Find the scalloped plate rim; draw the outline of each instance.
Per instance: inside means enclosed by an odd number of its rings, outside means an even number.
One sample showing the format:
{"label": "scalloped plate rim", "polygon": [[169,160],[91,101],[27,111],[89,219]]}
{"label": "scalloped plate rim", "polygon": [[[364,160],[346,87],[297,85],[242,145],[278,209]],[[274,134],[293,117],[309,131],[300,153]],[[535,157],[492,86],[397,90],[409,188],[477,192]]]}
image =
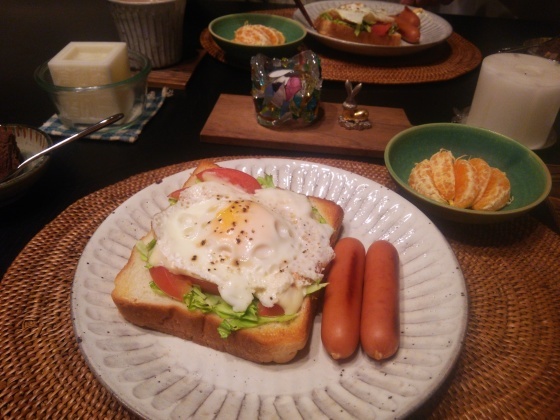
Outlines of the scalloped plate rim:
{"label": "scalloped plate rim", "polygon": [[[437,378],[420,397],[409,403],[405,410],[399,410],[398,415],[409,415],[436,392],[451,372],[460,356],[466,332],[468,316],[468,298],[465,282],[457,260],[451,248],[444,237],[425,215],[412,204],[393,191],[367,178],[349,171],[324,164],[295,159],[273,158],[248,159],[237,159],[219,162],[220,165],[228,167],[250,167],[259,170],[270,164],[276,167],[286,167],[291,165],[299,169],[306,167],[317,168],[331,174],[347,176],[365,185],[374,192],[383,191],[389,194],[392,200],[410,210],[412,216],[420,219],[420,227],[428,229],[439,238],[440,242],[443,247],[442,252],[447,252],[447,258],[449,265],[456,265],[456,270],[452,280],[465,300],[459,309],[455,334],[457,338],[454,344],[449,358],[442,363],[443,367],[437,374]],[[84,271],[87,267],[92,250],[96,247],[100,232],[104,230],[108,225],[116,223],[121,212],[127,212],[126,207],[136,200],[145,200],[147,194],[166,185],[168,187],[180,177],[189,175],[194,167],[165,178],[160,182],[149,185],[126,200],[102,222],[96,231],[91,237],[79,261],[72,287],[71,296],[71,306],[74,331],[78,340],[79,347],[87,364],[96,377],[121,403],[139,416],[149,417],[154,414],[145,408],[146,401],[138,398],[131,398],[130,394],[113,386],[115,372],[103,365],[103,358],[98,354],[92,353],[89,340],[82,340],[83,317],[81,305],[87,304],[81,295]],[[398,413],[390,413],[384,417],[391,418]],[[145,334],[162,335],[159,333],[145,331]],[[162,411],[162,418],[166,418],[168,413]],[[249,362],[239,360],[241,364]],[[204,349],[211,352],[215,351],[208,349]],[[189,345],[197,345],[185,342]]]}

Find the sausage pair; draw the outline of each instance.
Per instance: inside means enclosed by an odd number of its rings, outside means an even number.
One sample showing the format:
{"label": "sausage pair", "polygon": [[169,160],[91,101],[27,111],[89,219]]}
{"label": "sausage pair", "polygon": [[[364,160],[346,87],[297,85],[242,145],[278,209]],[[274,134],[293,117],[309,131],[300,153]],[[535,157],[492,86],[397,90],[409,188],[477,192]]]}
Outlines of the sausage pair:
{"label": "sausage pair", "polygon": [[402,12],[401,12],[394,17],[397,25],[399,29],[399,32],[404,40],[410,43],[417,44],[420,40],[420,28],[421,22],[418,16],[411,10],[405,6]]}
{"label": "sausage pair", "polygon": [[371,244],[366,253],[365,248],[360,241],[354,238],[347,237],[338,241],[335,247],[336,257],[330,269],[324,300],[321,330],[322,341],[328,353],[335,359],[344,359],[352,355],[360,342],[365,353],[376,360],[381,360],[392,356],[399,347],[399,259],[398,252],[392,244],[386,241],[376,241]]}

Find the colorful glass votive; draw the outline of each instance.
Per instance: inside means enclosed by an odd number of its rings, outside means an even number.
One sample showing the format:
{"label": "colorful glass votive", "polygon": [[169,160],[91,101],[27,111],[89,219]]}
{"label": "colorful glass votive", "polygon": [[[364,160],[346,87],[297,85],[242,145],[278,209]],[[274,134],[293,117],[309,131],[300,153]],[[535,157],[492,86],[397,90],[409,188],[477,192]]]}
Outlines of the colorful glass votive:
{"label": "colorful glass votive", "polygon": [[295,124],[309,124],[316,120],[319,114],[321,89],[322,85],[320,59],[314,52],[308,50],[300,53],[291,58],[269,58],[261,53],[251,58],[252,95],[257,116],[258,123],[264,126],[273,127]]}

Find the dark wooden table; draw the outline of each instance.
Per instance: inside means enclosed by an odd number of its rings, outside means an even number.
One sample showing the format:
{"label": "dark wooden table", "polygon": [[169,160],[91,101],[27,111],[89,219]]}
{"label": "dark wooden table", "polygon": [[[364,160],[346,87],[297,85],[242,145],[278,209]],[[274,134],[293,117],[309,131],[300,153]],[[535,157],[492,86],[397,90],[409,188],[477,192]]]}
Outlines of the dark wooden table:
{"label": "dark wooden table", "polygon": [[[250,90],[249,71],[230,66],[207,55],[202,58],[184,89],[176,89],[145,128],[135,143],[81,140],[55,152],[43,177],[18,201],[0,208],[0,279],[28,244],[66,209],[86,197],[136,175],[196,159],[226,156],[266,155],[302,158],[335,158],[382,165],[383,160],[369,157],[333,155],[316,152],[301,152],[204,143],[200,141],[201,130],[221,94],[248,95]],[[38,127],[56,112],[47,95],[33,82],[33,72],[36,67],[53,56],[70,41],[116,41],[118,37],[105,0],[2,0],[2,18],[0,26],[0,53],[2,57],[0,68],[0,123],[21,123]],[[371,106],[402,108],[412,125],[451,121],[455,109],[470,105],[478,77],[478,68],[468,73],[448,81],[418,84],[365,84],[359,97],[360,103]],[[558,23],[551,21],[532,21],[460,16],[445,16],[456,32],[479,48],[484,57],[506,46],[517,45],[530,38],[557,35]],[[484,252],[493,252],[494,258],[499,258],[499,250],[483,230],[475,228],[475,239],[470,238],[468,228],[455,232],[449,224],[436,222],[450,242],[458,250],[462,265],[470,270],[471,279],[477,279],[478,257],[488,261]],[[520,223],[525,229],[520,232],[505,232],[506,228],[494,227],[488,232],[510,241],[522,255],[531,245],[531,233],[536,232],[554,243],[555,238],[544,224],[554,229],[553,209],[548,200],[531,213],[532,218]],[[220,10],[201,6],[194,0],[187,3],[184,56],[187,61],[198,52],[200,32]],[[473,305],[476,317],[472,320],[467,353],[461,365],[465,371],[477,369],[479,341],[484,320],[476,299]],[[341,104],[346,95],[343,83],[326,80],[323,85],[322,100]],[[553,146],[536,152],[548,165],[560,165],[560,141]],[[267,3],[225,2],[221,13],[261,8]],[[3,374],[0,380],[0,390],[10,386],[10,377]],[[552,166],[555,180],[554,194],[558,196],[558,166]],[[543,279],[557,289],[556,274]],[[474,281],[469,284],[476,298],[478,285]],[[558,326],[557,315],[548,325]],[[72,347],[73,357],[79,358],[77,350]],[[22,275],[21,281],[34,281]],[[555,389],[543,390],[549,396]],[[9,279],[14,284],[14,270]],[[0,413],[4,404],[0,400]],[[555,128],[560,133],[558,121]]]}

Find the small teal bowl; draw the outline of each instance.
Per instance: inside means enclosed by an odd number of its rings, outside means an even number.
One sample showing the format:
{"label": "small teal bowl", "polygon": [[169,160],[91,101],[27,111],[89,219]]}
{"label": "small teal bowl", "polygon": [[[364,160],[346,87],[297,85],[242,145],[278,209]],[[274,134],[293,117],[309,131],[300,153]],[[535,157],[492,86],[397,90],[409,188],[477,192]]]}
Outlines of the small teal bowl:
{"label": "small teal bowl", "polygon": [[[208,29],[213,39],[216,43],[226,54],[226,58],[241,61],[245,61],[247,66],[251,57],[261,53],[271,58],[279,58],[290,57],[296,54],[301,44],[307,33],[303,25],[292,19],[270,14],[248,13],[242,13],[238,14],[231,14],[214,19],[209,25]],[[259,24],[274,28],[283,33],[285,40],[285,44],[274,46],[254,46],[241,44],[233,41],[237,29],[247,23],[250,24]]]}
{"label": "small teal bowl", "polygon": [[[436,123],[412,127],[400,133],[391,139],[384,152],[385,163],[392,178],[399,186],[408,199],[428,214],[456,222],[479,224],[495,223],[509,220],[528,212],[546,199],[551,190],[552,183],[550,172],[544,163],[534,152],[517,142],[503,135],[485,129],[452,123]],[[409,175],[415,164],[444,148],[451,151],[455,157],[477,157],[485,159],[488,164],[505,172],[510,181],[512,202],[499,211],[481,211],[457,208],[431,200],[415,192],[408,184]]]}

